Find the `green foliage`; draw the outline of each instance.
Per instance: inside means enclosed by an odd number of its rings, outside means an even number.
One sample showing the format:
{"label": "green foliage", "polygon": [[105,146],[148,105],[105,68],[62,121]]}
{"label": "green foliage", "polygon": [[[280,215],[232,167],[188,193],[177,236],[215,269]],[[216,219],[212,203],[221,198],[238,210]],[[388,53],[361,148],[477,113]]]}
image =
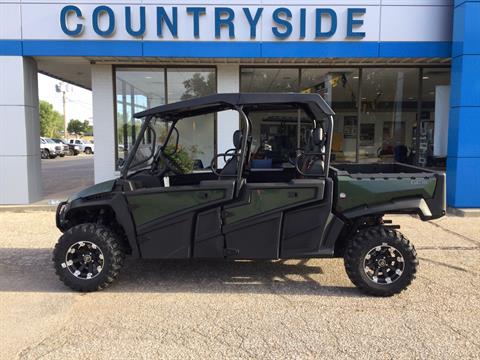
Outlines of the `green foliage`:
{"label": "green foliage", "polygon": [[185,88],[185,93],[181,96],[181,100],[185,100],[198,97],[209,95],[215,93],[216,84],[215,83],[215,75],[213,72],[208,74],[208,76],[206,79],[202,74],[198,73],[194,73],[191,79],[184,81],[183,84]]}
{"label": "green foliage", "polygon": [[188,150],[183,147],[179,145],[177,151],[175,151],[175,145],[169,145],[164,149],[165,153],[171,157],[175,162],[175,164],[179,166],[183,173],[191,173],[193,169],[193,160]]}
{"label": "green foliage", "polygon": [[92,125],[90,125],[88,120],[84,120],[83,122],[77,119],[71,119],[68,124],[67,131],[70,133],[87,135],[91,135],[93,133],[93,129]]}
{"label": "green foliage", "polygon": [[61,114],[53,109],[53,105],[45,101],[41,100],[39,104],[40,128],[40,135],[47,137],[59,137],[63,132],[63,118]]}

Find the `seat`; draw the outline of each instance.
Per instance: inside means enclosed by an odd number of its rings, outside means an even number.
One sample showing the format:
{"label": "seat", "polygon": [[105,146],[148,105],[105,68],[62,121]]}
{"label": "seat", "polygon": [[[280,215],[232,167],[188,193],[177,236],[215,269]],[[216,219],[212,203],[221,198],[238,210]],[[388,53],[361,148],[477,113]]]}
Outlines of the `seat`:
{"label": "seat", "polygon": [[304,149],[301,155],[297,157],[297,170],[302,176],[313,177],[323,176],[325,172],[325,141],[322,128],[315,128],[311,130],[307,130],[305,138],[306,142]]}
{"label": "seat", "polygon": [[223,168],[220,172],[219,176],[219,180],[224,180],[236,176],[238,167],[239,159],[239,152],[242,146],[242,142],[243,134],[241,130],[236,130],[233,135],[233,142],[234,148],[230,149],[226,152],[217,156],[218,157],[224,156],[224,158],[230,157]]}

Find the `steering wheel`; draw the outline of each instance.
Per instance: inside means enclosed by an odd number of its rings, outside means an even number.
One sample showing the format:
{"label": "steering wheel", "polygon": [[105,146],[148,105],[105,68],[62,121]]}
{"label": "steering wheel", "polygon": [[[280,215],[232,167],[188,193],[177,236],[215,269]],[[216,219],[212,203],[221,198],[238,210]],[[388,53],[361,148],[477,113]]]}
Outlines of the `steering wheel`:
{"label": "steering wheel", "polygon": [[161,151],[159,155],[159,159],[158,163],[161,163],[160,162],[164,164],[162,168],[160,169],[156,169],[158,168],[153,169],[152,174],[161,177],[165,176],[169,171],[177,175],[183,174],[184,172],[183,170],[178,164],[174,158],[163,151]]}

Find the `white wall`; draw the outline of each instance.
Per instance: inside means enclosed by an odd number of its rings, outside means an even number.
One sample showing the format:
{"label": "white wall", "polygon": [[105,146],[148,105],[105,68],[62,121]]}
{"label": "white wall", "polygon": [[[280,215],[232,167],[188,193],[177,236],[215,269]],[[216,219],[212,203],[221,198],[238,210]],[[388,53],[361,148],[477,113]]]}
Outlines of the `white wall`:
{"label": "white wall", "polygon": [[114,100],[113,77],[111,65],[97,65],[92,65],[92,88],[93,110],[93,116],[95,143],[94,166],[95,183],[115,178],[116,177],[115,168],[115,138],[114,115]]}
{"label": "white wall", "polygon": [[[337,12],[338,26],[335,36],[321,41],[352,41],[346,37],[347,21],[347,8],[366,8],[366,13],[361,17],[364,21],[361,31],[366,32],[366,37],[360,41],[451,41],[453,0],[303,0],[299,2],[288,0],[265,0],[261,1],[245,0],[233,3],[225,0],[169,0],[161,2],[154,0],[123,0],[110,3],[92,0],[72,3],[59,0],[34,0],[26,2],[19,0],[8,0],[9,4],[0,4],[0,38],[31,39],[66,39],[74,41],[81,39],[96,40],[134,40],[125,30],[125,6],[132,6],[132,18],[134,30],[138,28],[139,6],[146,6],[146,32],[139,40],[158,40],[156,28],[156,6],[165,6],[167,14],[171,14],[171,7],[178,6],[178,38],[173,38],[169,32],[165,30],[165,36],[159,40],[187,41],[198,40],[193,37],[192,16],[185,13],[188,6],[206,6],[206,14],[200,17],[200,41],[215,41],[215,25],[214,6],[231,7],[235,12],[235,39],[229,39],[227,29],[222,29],[221,40],[228,41],[277,41],[272,32],[272,26],[276,26],[272,19],[272,14],[275,9],[282,6],[291,9],[293,32],[289,38],[281,41],[298,41],[300,33],[300,8],[306,8],[306,35],[303,41],[315,41],[315,8],[332,8]],[[116,26],[114,34],[108,38],[103,38],[94,32],[92,24],[92,11],[99,5],[108,5],[115,14]],[[77,19],[73,15],[69,19],[68,26],[73,29],[78,22],[85,26],[83,33],[77,37],[70,37],[62,32],[59,21],[60,11],[67,4],[80,7],[84,19]],[[257,26],[257,36],[255,40],[250,39],[250,26],[241,8],[248,7],[253,15],[260,6],[264,8],[262,16]],[[107,26],[105,17],[100,18],[100,28]],[[329,24],[326,17],[324,26],[326,30]],[[8,27],[16,30],[1,31]]]}
{"label": "white wall", "polygon": [[[233,138],[232,136],[234,131],[239,129],[239,114],[235,111],[224,111],[217,114],[217,153],[223,153],[233,147]],[[235,93],[240,92],[239,65],[235,64],[217,64],[217,93]],[[223,166],[223,158],[219,158],[219,167]]]}
{"label": "white wall", "polygon": [[0,57],[0,204],[26,204],[40,200],[42,191],[41,182],[40,147],[39,136],[40,132],[38,102],[37,67],[33,59],[16,56]]}

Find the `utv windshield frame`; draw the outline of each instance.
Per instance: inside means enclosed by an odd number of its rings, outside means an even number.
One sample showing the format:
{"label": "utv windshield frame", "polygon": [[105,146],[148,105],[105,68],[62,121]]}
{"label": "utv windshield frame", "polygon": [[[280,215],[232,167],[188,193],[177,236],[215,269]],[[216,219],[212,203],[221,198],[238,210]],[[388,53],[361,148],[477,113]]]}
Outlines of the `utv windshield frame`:
{"label": "utv windshield frame", "polygon": [[[239,113],[243,135],[236,175],[238,182],[242,179],[243,170],[249,151],[249,139],[251,135],[252,123],[248,116],[249,111],[269,109],[302,108],[311,116],[314,129],[320,126],[325,134],[324,149],[324,175],[327,176],[330,163],[330,153],[333,129],[333,117],[335,113],[320,95],[316,94],[286,93],[234,93],[230,94],[219,94],[182,101],[156,107],[134,114],[134,118],[145,118],[133,147],[121,169],[121,177],[126,179],[137,151],[142,142],[146,132],[154,118],[158,118],[157,121],[172,122],[164,142],[158,149],[153,152],[153,161],[158,160],[158,154],[164,151],[176,127],[176,123],[182,119],[202,115],[228,110],[233,110]],[[323,120],[326,116],[327,121]]]}

